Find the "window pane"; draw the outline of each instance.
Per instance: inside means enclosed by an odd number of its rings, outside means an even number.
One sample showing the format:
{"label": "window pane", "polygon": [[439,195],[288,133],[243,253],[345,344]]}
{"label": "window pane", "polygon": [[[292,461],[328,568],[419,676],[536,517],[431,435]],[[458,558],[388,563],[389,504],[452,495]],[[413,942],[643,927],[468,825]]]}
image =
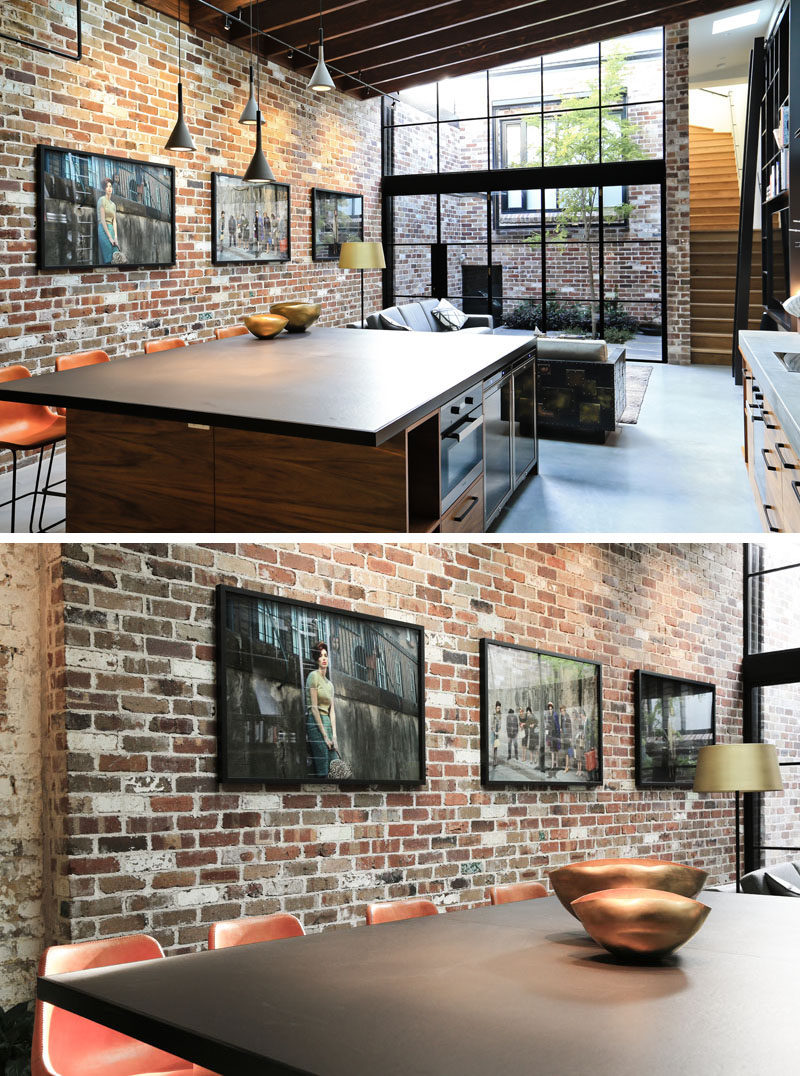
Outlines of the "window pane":
{"label": "window pane", "polygon": [[394,250],[395,297],[413,295],[425,295],[430,296],[431,268],[430,246],[397,246]]}
{"label": "window pane", "polygon": [[[594,97],[594,104],[598,105],[599,45],[593,44],[549,55],[543,59],[543,93],[546,109],[550,107],[564,107],[565,102],[580,98],[582,104],[591,103],[585,99]],[[565,106],[574,108],[574,104]]]}
{"label": "window pane", "polygon": [[437,118],[437,88],[435,82],[427,85],[399,91],[397,95],[399,102],[393,105],[392,114],[392,120],[393,124],[417,123]]}
{"label": "window pane", "polygon": [[488,153],[488,136],[489,122],[487,118],[476,120],[463,120],[451,123],[441,123],[440,128],[440,172],[485,170],[490,164]]}
{"label": "window pane", "polygon": [[593,108],[581,108],[577,110],[562,111],[548,114],[545,120],[544,143],[544,164],[547,166],[597,163],[600,159],[599,119],[597,110]]}
{"label": "window pane", "polygon": [[542,160],[542,116],[536,112],[519,115],[496,117],[494,121],[493,146],[493,168],[540,167]]}
{"label": "window pane", "polygon": [[[752,611],[757,612],[760,602],[762,613],[761,639],[757,635],[757,625],[753,624],[754,632],[751,641],[751,652],[756,653],[800,647],[800,617],[796,614],[800,604],[800,567],[788,567],[783,570],[772,572],[752,578],[750,599]],[[792,543],[792,547],[786,554],[789,558],[796,556],[800,562],[798,543]],[[764,547],[765,568],[769,566],[769,559],[780,556]]]}
{"label": "window pane", "polygon": [[661,29],[654,29],[605,42],[601,45],[602,57],[601,72],[602,104],[628,103],[663,99],[663,33]]}
{"label": "window pane", "polygon": [[660,302],[652,302],[641,299],[630,299],[626,301],[611,299],[605,303],[605,322],[604,335],[610,344],[623,344],[626,349],[626,357],[631,360],[662,361],[663,339],[662,307]]}
{"label": "window pane", "polygon": [[[542,278],[541,273],[541,246],[534,244],[504,242],[493,244],[492,255],[495,277],[495,315],[513,328],[524,328],[530,331],[542,320],[541,309]],[[496,300],[501,300],[499,308]],[[498,295],[498,287],[502,289]]]}
{"label": "window pane", "polygon": [[781,541],[765,543],[759,542],[753,544],[757,546],[760,552],[760,568],[764,570],[800,564],[800,541]]}
{"label": "window pane", "polygon": [[[612,139],[608,151],[604,150],[603,160],[643,159],[660,159],[663,155],[663,104],[634,104],[627,107],[625,114],[627,122],[624,146],[628,147],[631,141],[637,148],[630,150],[630,155],[621,156],[618,146]],[[603,110],[605,124],[606,110]]]}
{"label": "window pane", "polygon": [[606,241],[604,253],[605,285],[605,301],[622,300],[627,304],[636,299],[661,303],[661,243],[657,241],[627,241],[619,239],[611,242]]}
{"label": "window pane", "polygon": [[437,242],[437,203],[435,193],[411,196],[395,196],[391,201],[394,220],[394,243]]}
{"label": "window pane", "polygon": [[488,294],[488,249],[486,245],[464,246],[457,244],[449,244],[447,250],[448,296],[468,297],[477,300],[483,300],[483,310],[467,310],[467,312],[488,312],[485,301]]}
{"label": "window pane", "polygon": [[453,78],[445,79],[439,83],[439,120],[447,122],[456,119],[468,119],[488,116],[487,83],[488,74],[484,71]]}
{"label": "window pane", "polygon": [[393,151],[393,174],[399,175],[437,172],[437,128],[436,124],[427,124],[396,127],[391,132]]}
{"label": "window pane", "polygon": [[[800,708],[800,682],[760,688],[761,740],[775,745],[780,763],[800,762],[800,723],[797,718]],[[764,793],[762,800],[762,827],[761,844],[767,844],[800,847],[800,764],[795,766],[780,766],[784,786],[783,792]],[[786,854],[773,853],[769,858],[765,852],[766,862],[779,862],[787,858]]]}
{"label": "window pane", "polygon": [[[521,61],[489,71],[489,99],[492,113],[508,115],[520,112],[539,111],[541,99],[541,59]],[[536,105],[535,109],[530,105]]]}
{"label": "window pane", "polygon": [[485,192],[459,194],[441,194],[441,217],[442,241],[463,243],[478,242],[485,244],[487,233],[487,200],[488,196]]}

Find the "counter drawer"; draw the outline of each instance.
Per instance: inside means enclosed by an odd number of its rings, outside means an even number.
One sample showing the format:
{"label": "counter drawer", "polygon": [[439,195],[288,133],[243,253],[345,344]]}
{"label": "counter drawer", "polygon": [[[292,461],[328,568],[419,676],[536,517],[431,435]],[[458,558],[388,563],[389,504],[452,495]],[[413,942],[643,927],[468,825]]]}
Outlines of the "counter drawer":
{"label": "counter drawer", "polygon": [[792,448],[782,435],[775,441],[774,448],[781,466],[782,504],[781,509],[782,529],[789,532],[800,533],[800,461]]}
{"label": "counter drawer", "polygon": [[440,529],[442,533],[481,533],[484,529],[484,511],[483,478],[479,477],[463,494],[442,516]]}

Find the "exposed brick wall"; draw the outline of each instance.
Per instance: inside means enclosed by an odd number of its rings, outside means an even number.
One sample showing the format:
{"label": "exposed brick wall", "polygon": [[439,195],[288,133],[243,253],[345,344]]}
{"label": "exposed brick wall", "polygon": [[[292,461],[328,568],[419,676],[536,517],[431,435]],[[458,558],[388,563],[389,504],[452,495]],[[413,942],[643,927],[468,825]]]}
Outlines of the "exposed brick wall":
{"label": "exposed brick wall", "polygon": [[[84,57],[81,63],[46,55],[0,40],[0,192],[0,240],[3,250],[0,272],[0,364],[21,362],[34,372],[52,370],[55,355],[99,346],[114,356],[141,351],[144,340],[168,332],[196,341],[212,338],[214,328],[281,299],[309,297],[323,301],[322,324],[343,324],[360,312],[360,274],[339,270],[336,264],[311,262],[311,186],[364,192],[367,238],[379,237],[380,123],[378,101],[359,102],[338,92],[320,96],[305,89],[306,79],[273,64],[266,65],[261,77],[265,152],[278,181],[291,184],[291,262],[267,266],[211,266],[210,226],[211,171],[242,174],[254,150],[254,131],[237,123],[247,92],[247,53],[209,36],[191,32],[185,37],[183,74],[187,117],[198,150],[194,155],[170,154],[163,148],[175,118],[177,71],[177,23],[132,0],[83,0]],[[176,165],[177,262],[175,268],[155,271],[40,273],[35,268],[34,148],[37,142]],[[366,273],[367,308],[381,306],[381,275]],[[17,9],[31,8],[31,0],[21,0]]]}
{"label": "exposed brick wall", "polygon": [[[57,869],[69,884],[69,899],[60,904],[61,934],[80,939],[132,930],[150,930],[172,951],[201,946],[213,920],[285,909],[299,915],[309,929],[359,922],[367,900],[425,892],[446,906],[483,902],[487,884],[524,877],[543,878],[547,867],[598,854],[654,854],[703,864],[715,879],[731,875],[732,801],[682,792],[637,792],[633,786],[632,672],[637,666],[711,680],[718,686],[718,731],[722,740],[740,735],[740,549],[720,546],[391,545],[363,544],[349,546],[66,545],[63,560],[69,842]],[[310,784],[294,791],[216,785],[215,760],[213,588],[219,581],[419,623],[426,627],[427,785],[419,790],[348,792]],[[596,791],[486,791],[479,782],[478,640],[483,635],[599,660],[603,663],[605,785]]]}
{"label": "exposed brick wall", "polygon": [[688,80],[689,66],[689,40],[688,21],[667,27],[666,38],[670,61],[666,68],[666,144],[665,148],[667,181],[667,288],[668,362],[687,365],[690,361],[690,330],[689,155],[688,136],[689,114]]}
{"label": "exposed brick wall", "polygon": [[0,567],[0,924],[0,1008],[30,995],[33,972],[46,934],[44,916],[52,901],[43,900],[43,873],[46,850],[43,828],[42,755],[46,748],[40,723],[46,687],[47,647],[43,628],[46,618],[48,566],[60,547],[15,545],[3,546]]}

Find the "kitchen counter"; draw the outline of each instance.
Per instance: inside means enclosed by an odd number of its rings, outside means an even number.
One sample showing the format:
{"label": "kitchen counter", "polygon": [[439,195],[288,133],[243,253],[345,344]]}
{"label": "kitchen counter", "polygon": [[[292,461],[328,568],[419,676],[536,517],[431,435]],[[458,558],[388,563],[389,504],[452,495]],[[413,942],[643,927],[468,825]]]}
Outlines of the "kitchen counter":
{"label": "kitchen counter", "polygon": [[796,454],[800,455],[800,372],[790,372],[775,353],[800,354],[800,333],[792,333],[748,330],[739,333],[740,349],[744,358],[750,366],[764,396],[772,406],[790,443]]}
{"label": "kitchen counter", "polygon": [[315,327],[305,334],[282,334],[270,342],[240,336],[2,384],[0,397],[67,408],[67,529],[72,532],[288,533],[293,532],[429,532],[444,528],[441,490],[439,409],[459,394],[530,353],[534,338],[448,333],[393,333]]}

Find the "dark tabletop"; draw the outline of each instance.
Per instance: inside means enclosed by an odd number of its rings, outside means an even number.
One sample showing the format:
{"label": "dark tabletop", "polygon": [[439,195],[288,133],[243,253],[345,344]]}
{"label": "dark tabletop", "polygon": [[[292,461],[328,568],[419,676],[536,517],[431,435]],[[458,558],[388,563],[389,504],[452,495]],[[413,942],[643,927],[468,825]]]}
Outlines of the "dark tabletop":
{"label": "dark tabletop", "polygon": [[270,342],[242,336],[146,355],[132,356],[89,367],[0,384],[0,399],[20,400],[108,413],[118,413],[378,446],[531,347],[532,338],[477,334],[374,331],[313,328],[305,334],[282,334]]}
{"label": "dark tabletop", "polygon": [[324,1076],[517,1076],[567,1074],[602,1076],[700,1076],[797,1072],[798,1052],[796,1027],[800,986],[800,904],[789,899],[706,892],[700,898],[713,909],[701,931],[673,957],[657,966],[623,966],[595,945],[554,898],[473,910],[375,927],[326,931],[306,937],[170,958],[122,968],[40,978],[39,996],[229,1075],[303,1071]]}

